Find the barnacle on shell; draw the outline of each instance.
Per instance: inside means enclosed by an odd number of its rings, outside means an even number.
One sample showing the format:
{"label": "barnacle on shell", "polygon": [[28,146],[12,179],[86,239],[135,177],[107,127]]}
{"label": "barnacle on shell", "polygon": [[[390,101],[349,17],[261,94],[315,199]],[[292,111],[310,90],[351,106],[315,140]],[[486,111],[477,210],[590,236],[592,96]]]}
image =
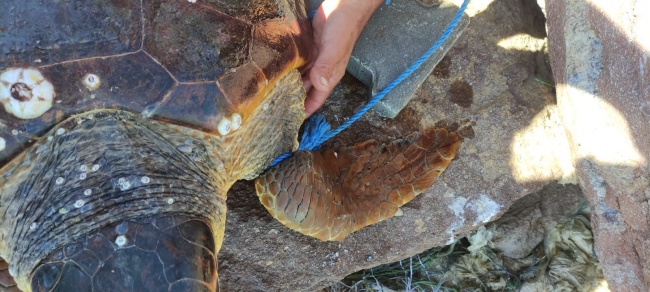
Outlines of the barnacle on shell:
{"label": "barnacle on shell", "polygon": [[230,119],[226,117],[224,117],[219,123],[217,128],[219,133],[222,135],[227,135],[232,129],[232,123]]}
{"label": "barnacle on shell", "polygon": [[90,73],[91,74],[86,74],[82,80],[82,82],[87,89],[91,91],[93,91],[100,87],[101,83],[100,77],[94,74]]}
{"label": "barnacle on shell", "polygon": [[0,73],[0,104],[2,104],[7,112],[21,119],[32,119],[40,116],[52,107],[53,101],[55,94],[53,85],[47,80],[43,76],[38,70],[31,68],[9,68]]}

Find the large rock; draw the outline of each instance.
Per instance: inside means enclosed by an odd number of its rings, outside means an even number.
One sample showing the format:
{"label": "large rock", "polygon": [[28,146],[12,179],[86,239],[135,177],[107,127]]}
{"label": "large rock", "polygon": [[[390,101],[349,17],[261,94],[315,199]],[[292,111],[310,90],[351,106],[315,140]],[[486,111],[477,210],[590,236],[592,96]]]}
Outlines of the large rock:
{"label": "large rock", "polygon": [[506,257],[518,259],[528,256],[556,226],[558,222],[585,202],[585,198],[579,186],[571,184],[563,185],[556,183],[551,183],[535,193],[527,196],[515,202],[502,217],[487,226],[493,230],[492,247]]}
{"label": "large rock", "polygon": [[615,291],[648,291],[650,287],[650,234],[648,200],[650,196],[648,156],[650,152],[650,32],[650,2],[633,0],[610,1],[606,0],[546,0],[546,11],[549,18],[548,22],[550,58],[556,82],[559,112],[569,137],[573,160],[580,185],[584,189],[592,207],[592,219],[595,236],[595,249],[611,289]]}
{"label": "large rock", "polygon": [[[470,25],[433,74],[429,76],[410,104],[393,120],[382,118],[371,112],[323,147],[336,148],[373,138],[383,142],[402,137],[420,128],[437,125],[461,129],[465,140],[457,157],[432,188],[403,207],[404,215],[384,221],[353,234],[343,242],[324,243],[289,230],[270,217],[259,202],[250,183],[237,184],[229,194],[228,203],[229,210],[224,245],[218,256],[221,287],[226,291],[310,291],[332,284],[354,271],[405,258],[430,248],[452,242],[504,213],[515,200],[539,190],[550,181],[561,180],[572,181],[573,169],[569,159],[568,144],[555,107],[554,88],[535,80],[551,81],[552,77],[546,62],[544,17],[535,0],[472,0],[467,11],[471,19]],[[332,124],[339,125],[365,102],[365,91],[358,82],[347,76],[321,111]]]}

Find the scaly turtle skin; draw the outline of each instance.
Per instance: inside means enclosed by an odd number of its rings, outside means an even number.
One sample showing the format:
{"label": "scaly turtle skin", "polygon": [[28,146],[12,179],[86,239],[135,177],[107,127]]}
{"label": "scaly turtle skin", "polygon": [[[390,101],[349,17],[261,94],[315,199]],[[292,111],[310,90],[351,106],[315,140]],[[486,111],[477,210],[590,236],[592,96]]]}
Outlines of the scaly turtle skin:
{"label": "scaly turtle skin", "polygon": [[[0,290],[47,291],[218,291],[217,256],[224,234],[227,191],[237,179],[250,179],[259,175],[277,155],[295,149],[297,131],[304,117],[303,102],[305,94],[297,67],[304,65],[311,50],[311,32],[303,0],[225,0],[187,1],[125,0],[103,1],[30,1],[6,0],[0,2],[0,99],[0,112],[0,256],[7,261],[0,261]],[[302,152],[263,175],[256,183],[259,197],[272,214],[289,227],[324,240],[341,240],[348,234],[364,226],[394,216],[400,206],[431,185],[454,156],[459,147],[458,134],[432,128],[380,147],[373,140],[335,152],[313,153]]]}

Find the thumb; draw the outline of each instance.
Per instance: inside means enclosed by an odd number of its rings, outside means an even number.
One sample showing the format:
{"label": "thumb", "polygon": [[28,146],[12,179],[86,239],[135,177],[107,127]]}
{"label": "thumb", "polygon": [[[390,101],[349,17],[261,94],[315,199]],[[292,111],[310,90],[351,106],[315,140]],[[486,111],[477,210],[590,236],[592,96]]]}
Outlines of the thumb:
{"label": "thumb", "polygon": [[305,110],[308,116],[315,112],[319,108],[323,105],[327,98],[333,90],[336,85],[343,76],[347,65],[347,59],[337,55],[338,51],[328,51],[324,50],[319,56],[312,67],[309,72],[309,80],[312,87],[306,100],[305,101]]}
{"label": "thumb", "polygon": [[314,63],[313,67],[310,69],[309,78],[313,87],[318,91],[328,93],[332,91],[336,84],[342,76],[342,74],[338,74],[340,70],[340,65],[340,61],[326,53],[324,53],[328,51],[324,50],[322,52]]}

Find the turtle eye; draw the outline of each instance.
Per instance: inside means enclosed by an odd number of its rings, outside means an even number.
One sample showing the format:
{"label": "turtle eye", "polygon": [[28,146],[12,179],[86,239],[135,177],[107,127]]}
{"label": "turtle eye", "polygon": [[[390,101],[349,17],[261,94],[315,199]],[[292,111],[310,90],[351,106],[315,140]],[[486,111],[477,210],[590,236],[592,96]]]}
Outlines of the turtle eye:
{"label": "turtle eye", "polygon": [[86,74],[83,79],[82,82],[90,91],[93,91],[97,89],[101,85],[101,81],[99,77],[99,76],[96,75],[91,73],[90,74]]}

